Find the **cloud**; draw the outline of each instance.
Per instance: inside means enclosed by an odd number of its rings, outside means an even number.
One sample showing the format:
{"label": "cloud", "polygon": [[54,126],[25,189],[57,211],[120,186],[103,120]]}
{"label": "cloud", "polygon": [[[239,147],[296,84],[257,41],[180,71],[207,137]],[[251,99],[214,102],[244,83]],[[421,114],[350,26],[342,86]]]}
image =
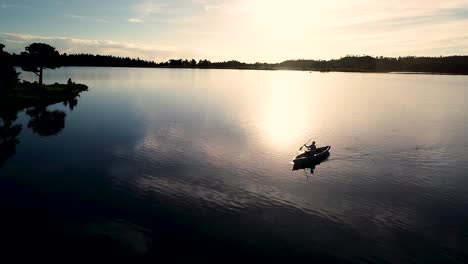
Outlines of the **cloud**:
{"label": "cloud", "polygon": [[369,19],[363,22],[349,24],[342,27],[343,30],[374,31],[386,31],[386,32],[404,29],[409,29],[426,25],[436,25],[458,21],[468,21],[468,7],[462,7],[460,8],[449,8],[433,10],[426,10],[422,12],[419,10],[406,11],[407,14],[397,13],[400,15],[392,15],[386,18],[376,19]]}
{"label": "cloud", "polygon": [[202,6],[205,11],[215,11],[228,12],[232,12],[235,7],[242,6],[242,2],[244,1],[218,1],[198,0],[192,0],[192,3]]}
{"label": "cloud", "polygon": [[94,19],[95,22],[102,23],[108,23],[110,22],[106,19],[102,18],[98,18]]}
{"label": "cloud", "polygon": [[161,20],[170,20],[175,21],[174,16],[181,16],[182,14],[180,7],[172,3],[168,3],[156,1],[145,1],[136,4],[131,7],[134,13],[133,17],[127,20],[128,22],[133,23],[156,22],[161,22]]}
{"label": "cloud", "polygon": [[0,8],[4,9],[11,8],[29,8],[29,6],[20,4],[13,4],[5,2],[3,2],[0,4]]}
{"label": "cloud", "polygon": [[173,58],[186,58],[197,57],[197,52],[190,50],[184,50],[164,47],[160,47],[153,45],[129,42],[120,42],[108,40],[100,40],[80,39],[64,37],[55,37],[37,36],[24,34],[0,33],[0,43],[6,44],[6,50],[10,52],[19,53],[25,50],[24,48],[32,43],[39,42],[46,43],[56,47],[59,52],[72,54],[77,53],[83,53],[109,55],[137,58],[137,57],[148,60],[164,61]]}
{"label": "cloud", "polygon": [[205,10],[209,11],[210,10],[222,9],[223,7],[223,5],[206,5],[204,6]]}
{"label": "cloud", "polygon": [[159,14],[167,11],[167,9],[168,5],[164,3],[158,3],[151,1],[147,1],[135,5],[133,6],[133,10],[139,14],[143,16],[146,16],[152,14]]}
{"label": "cloud", "polygon": [[198,4],[204,5],[208,4],[208,0],[192,0],[193,3]]}
{"label": "cloud", "polygon": [[468,34],[464,28],[468,27],[468,1],[452,1],[448,0],[438,4],[434,1],[428,0],[423,4],[418,0],[414,0],[417,3],[397,1],[393,6],[389,3],[378,2],[367,5],[361,9],[353,8],[353,14],[346,14],[345,10],[349,11],[351,7],[347,7],[343,10],[334,12],[345,18],[336,22],[323,33],[329,41],[328,50],[345,50],[345,54],[360,54],[364,53],[373,55],[400,56],[414,55],[419,56],[462,55],[467,54]]}
{"label": "cloud", "polygon": [[201,5],[202,6],[204,10],[208,11],[212,10],[221,9],[225,7],[225,3],[218,3],[216,4],[207,0],[192,0],[193,3],[197,5]]}
{"label": "cloud", "polygon": [[133,23],[143,23],[144,21],[143,19],[135,18],[131,18],[127,20],[128,22]]}
{"label": "cloud", "polygon": [[106,19],[102,18],[98,18],[90,17],[74,14],[65,14],[64,16],[68,18],[81,20],[86,21],[88,21],[100,23],[108,23],[110,22]]}
{"label": "cloud", "polygon": [[79,19],[83,19],[86,17],[74,14],[65,14],[64,16],[70,18]]}

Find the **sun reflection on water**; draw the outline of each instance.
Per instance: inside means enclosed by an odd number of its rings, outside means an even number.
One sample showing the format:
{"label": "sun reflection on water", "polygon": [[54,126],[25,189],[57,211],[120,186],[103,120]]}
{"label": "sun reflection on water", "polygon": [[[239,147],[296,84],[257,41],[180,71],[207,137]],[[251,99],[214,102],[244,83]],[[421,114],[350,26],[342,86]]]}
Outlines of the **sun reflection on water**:
{"label": "sun reflection on water", "polygon": [[304,133],[311,130],[313,123],[319,121],[320,115],[318,114],[321,110],[317,103],[317,111],[310,111],[308,104],[316,103],[316,88],[305,85],[301,83],[303,79],[299,79],[293,74],[282,74],[276,78],[271,78],[266,85],[269,93],[265,93],[257,106],[257,113],[259,117],[258,127],[265,140],[274,147],[281,148],[289,147],[304,136]]}

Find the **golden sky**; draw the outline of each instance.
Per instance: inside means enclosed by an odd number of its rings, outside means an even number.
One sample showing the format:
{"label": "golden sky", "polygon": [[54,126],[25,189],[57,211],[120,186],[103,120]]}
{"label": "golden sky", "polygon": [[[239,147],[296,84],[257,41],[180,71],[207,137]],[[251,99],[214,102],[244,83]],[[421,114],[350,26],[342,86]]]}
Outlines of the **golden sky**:
{"label": "golden sky", "polygon": [[7,46],[6,50],[17,52],[32,42],[46,42],[55,46],[62,52],[73,53],[82,52],[137,57],[159,61],[171,58],[198,59],[206,58],[214,61],[235,59],[248,62],[277,62],[288,59],[326,59],[342,57],[348,54],[359,55],[389,56],[426,55],[430,56],[468,54],[468,0],[447,0],[443,1],[427,0],[391,0],[381,1],[359,0],[350,1],[340,0],[319,1],[309,0],[160,0],[72,1],[36,1],[28,0],[18,1],[0,0],[0,41]]}

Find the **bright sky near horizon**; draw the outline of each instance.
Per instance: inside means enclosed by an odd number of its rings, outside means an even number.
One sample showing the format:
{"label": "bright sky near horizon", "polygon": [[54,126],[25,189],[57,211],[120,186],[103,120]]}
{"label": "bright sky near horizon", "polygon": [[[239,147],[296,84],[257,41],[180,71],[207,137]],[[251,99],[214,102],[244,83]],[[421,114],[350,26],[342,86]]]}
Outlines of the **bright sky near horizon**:
{"label": "bright sky near horizon", "polygon": [[373,0],[330,0],[326,1],[304,0],[108,0],[81,0],[77,1],[57,0],[0,0],[0,43],[6,44],[6,51],[19,52],[32,42],[44,42],[55,46],[60,52],[104,54],[135,57],[159,61],[175,58],[192,59],[206,59],[217,61],[234,59],[247,62],[278,62],[288,59],[323,59],[338,58],[348,54],[381,56],[398,56],[415,55],[419,56],[468,55],[468,0]]}

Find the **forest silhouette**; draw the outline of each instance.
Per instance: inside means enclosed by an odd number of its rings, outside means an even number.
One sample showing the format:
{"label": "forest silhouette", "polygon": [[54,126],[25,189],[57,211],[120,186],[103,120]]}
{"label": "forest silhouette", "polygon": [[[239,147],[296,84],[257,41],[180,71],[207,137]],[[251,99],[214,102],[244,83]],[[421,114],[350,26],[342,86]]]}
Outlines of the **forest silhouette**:
{"label": "forest silhouette", "polygon": [[[468,74],[468,56],[426,57],[417,57],[413,56],[403,57],[384,57],[360,56],[348,55],[339,59],[323,60],[309,60],[305,59],[293,60],[289,60],[278,63],[246,63],[234,60],[219,62],[212,62],[208,60],[180,59],[173,59],[163,62],[159,62],[144,60],[139,58],[121,57],[106,55],[80,54],[61,54],[56,56],[53,50],[54,56],[48,56],[53,59],[52,66],[71,66],[115,67],[136,67],[159,68],[190,68],[213,69],[237,69],[260,70],[294,70],[327,72],[331,71],[350,72],[416,72],[450,74]],[[10,59],[15,66],[22,66],[24,70],[31,67],[29,62],[33,56],[26,57],[27,53],[23,52],[22,54],[11,54]]]}

